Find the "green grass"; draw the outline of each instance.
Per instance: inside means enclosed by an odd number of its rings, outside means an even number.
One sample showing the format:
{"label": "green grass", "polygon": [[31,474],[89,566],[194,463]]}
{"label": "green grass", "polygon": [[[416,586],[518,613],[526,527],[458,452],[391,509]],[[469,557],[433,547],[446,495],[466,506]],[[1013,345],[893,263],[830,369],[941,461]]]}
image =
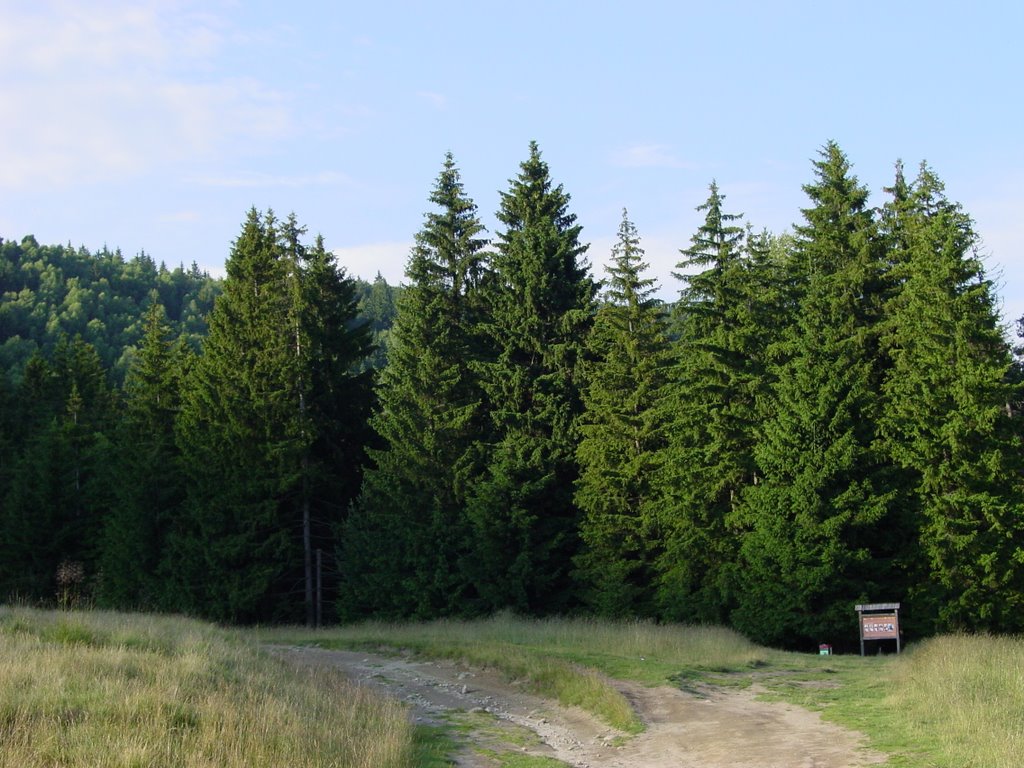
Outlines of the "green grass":
{"label": "green grass", "polygon": [[847,656],[830,657],[818,674],[813,671],[813,662],[780,653],[766,669],[770,675],[759,681],[768,691],[767,697],[780,699],[822,712],[824,718],[867,734],[873,748],[891,755],[888,765],[901,768],[1015,768],[1020,765],[1024,747],[1024,637],[942,636],[914,645],[899,656],[871,657]]}
{"label": "green grass", "polygon": [[448,768],[452,765],[449,757],[458,748],[458,744],[451,736],[449,729],[437,726],[421,725],[416,728],[413,739],[413,757],[412,764],[418,768]]}
{"label": "green grass", "polygon": [[251,635],[224,631],[188,619],[129,616],[102,612],[60,613],[0,607],[0,768],[104,766],[112,768],[209,767],[334,766],[407,768],[415,763],[413,730],[401,705],[347,684],[339,673],[294,669],[260,652]]}
{"label": "green grass", "polygon": [[747,669],[763,664],[769,652],[755,646],[737,634],[726,629],[662,626],[647,622],[612,622],[582,619],[525,620],[504,613],[486,620],[394,624],[370,622],[319,632],[292,629],[263,631],[264,640],[276,643],[306,643],[327,647],[367,650],[405,650],[427,657],[457,660],[464,663],[501,670],[509,679],[523,682],[536,693],[556,699],[567,706],[581,706],[610,725],[628,733],[638,733],[644,727],[624,697],[612,686],[607,678],[632,679],[648,684],[663,683],[684,668],[708,672]]}
{"label": "green grass", "polygon": [[490,713],[478,711],[454,711],[447,714],[446,719],[449,724],[449,733],[469,742],[469,748],[486,757],[496,766],[515,768],[547,768],[551,766],[566,766],[563,762],[547,757],[527,754],[527,750],[544,744],[537,734],[529,728],[501,719]]}
{"label": "green grass", "polygon": [[364,623],[317,633],[281,629],[269,635],[273,642],[293,642],[385,652],[403,650],[427,657],[451,659],[502,670],[511,678],[528,682],[536,692],[585,708],[624,731],[636,733],[641,726],[633,713],[620,711],[621,700],[608,681],[609,677],[654,685],[668,683],[692,692],[707,684],[725,687],[755,687],[765,698],[783,700],[822,712],[824,718],[866,734],[872,747],[889,755],[892,768],[1007,768],[1018,766],[1024,750],[1024,638],[944,637],[916,645],[900,656],[824,656],[776,651],[756,646],[728,629],[577,619],[525,620],[502,614],[489,620],[471,622],[447,621],[402,624]]}
{"label": "green grass", "polygon": [[[403,706],[349,685],[338,671],[292,667],[258,650],[259,642],[300,643],[388,652],[404,651],[499,669],[542,694],[584,707],[631,734],[640,729],[639,720],[609,682],[609,677],[700,690],[704,685],[755,687],[762,695],[821,711],[825,718],[866,733],[871,746],[890,755],[891,768],[1016,768],[1024,751],[1024,637],[948,636],[913,645],[900,657],[823,656],[780,652],[757,647],[729,630],[579,619],[526,620],[504,615],[483,621],[398,624],[369,623],[318,632],[290,629],[232,632],[182,618],[133,616],[99,612],[50,612],[0,607],[0,768],[111,766],[115,768],[322,766],[442,768],[466,731],[475,733],[493,726],[453,715],[449,727],[412,727]],[[553,760],[528,756],[506,732],[484,746],[495,765],[518,768],[558,765]]]}
{"label": "green grass", "polygon": [[565,768],[566,763],[552,758],[511,752],[497,752],[488,755],[500,768]]}
{"label": "green grass", "polygon": [[893,667],[893,677],[887,701],[893,712],[900,712],[901,729],[916,743],[929,744],[937,757],[936,766],[983,766],[987,768],[1017,768],[1024,754],[1024,637],[943,636],[923,643]]}

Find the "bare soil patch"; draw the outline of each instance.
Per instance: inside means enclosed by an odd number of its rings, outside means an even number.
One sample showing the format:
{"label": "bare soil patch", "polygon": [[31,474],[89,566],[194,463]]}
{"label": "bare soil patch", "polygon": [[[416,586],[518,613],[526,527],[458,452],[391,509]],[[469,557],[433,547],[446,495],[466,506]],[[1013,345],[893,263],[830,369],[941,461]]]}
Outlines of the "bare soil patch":
{"label": "bare soil patch", "polygon": [[866,749],[861,735],[822,721],[820,715],[792,705],[757,701],[756,691],[702,687],[697,693],[666,686],[650,688],[634,683],[616,682],[646,725],[645,733],[631,737],[598,721],[587,712],[532,695],[515,681],[510,682],[495,670],[472,668],[453,663],[311,648],[274,648],[281,657],[296,663],[339,667],[354,681],[406,701],[416,721],[450,728],[463,747],[452,759],[462,768],[485,768],[496,765],[494,754],[512,751],[552,758],[577,768],[851,768],[883,763],[886,756]]}

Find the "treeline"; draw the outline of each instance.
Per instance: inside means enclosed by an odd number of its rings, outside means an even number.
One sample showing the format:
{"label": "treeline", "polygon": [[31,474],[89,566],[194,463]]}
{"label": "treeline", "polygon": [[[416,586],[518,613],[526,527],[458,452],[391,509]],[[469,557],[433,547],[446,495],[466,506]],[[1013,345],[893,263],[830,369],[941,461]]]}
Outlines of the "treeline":
{"label": "treeline", "polygon": [[760,641],[783,645],[856,637],[853,603],[900,599],[910,630],[919,635],[950,628],[1021,631],[1024,548],[1018,380],[970,219],[926,165],[909,181],[899,166],[883,207],[874,210],[839,147],[829,143],[815,162],[801,221],[790,235],[758,231],[725,208],[725,195],[712,183],[701,224],[679,262],[680,299],[669,308],[656,301],[639,234],[624,211],[605,285],[594,279],[580,225],[535,144],[501,197],[498,232],[489,239],[450,155],[441,169],[398,296],[382,279],[359,285],[297,222],[251,211],[233,248],[200,352],[182,341],[162,300],[147,293],[144,333],[119,391],[105,372],[121,357],[102,359],[85,335],[64,335],[5,380],[0,455],[0,592],[32,599],[88,595],[103,605],[182,611],[228,621],[313,621],[318,553],[326,598],[339,618],[471,616],[506,609],[537,615],[571,612],[730,624]]}
{"label": "treeline", "polygon": [[[207,332],[207,319],[222,283],[194,263],[186,270],[183,265],[170,269],[143,252],[127,260],[120,251],[104,248],[96,252],[69,246],[41,246],[33,236],[25,236],[20,243],[0,239],[0,368],[12,384],[20,379],[29,360],[36,355],[51,356],[63,341],[79,337],[95,349],[113,384],[122,385],[143,335],[146,310],[155,302],[161,304],[173,338],[184,340],[197,352]],[[387,338],[396,313],[396,299],[402,288],[391,285],[378,273],[372,282],[355,278],[360,315],[370,322],[375,349],[364,365],[380,369],[386,362]]]}
{"label": "treeline", "polygon": [[118,251],[102,250],[95,253],[66,246],[42,246],[30,235],[18,242],[0,241],[0,367],[12,382],[20,378],[33,355],[51,356],[63,339],[79,337],[95,349],[104,368],[111,373],[115,382],[122,383],[143,333],[143,317],[151,303],[161,304],[173,334],[197,350],[207,330],[206,321],[219,290],[219,282],[193,264],[186,270],[182,265],[170,270],[143,252],[128,260]]}
{"label": "treeline", "polygon": [[538,614],[586,609],[600,614],[729,624],[761,641],[785,646],[856,638],[854,603],[901,600],[912,634],[952,628],[1018,631],[1024,626],[1024,530],[1018,384],[971,220],[926,165],[910,180],[899,166],[883,207],[874,210],[839,147],[829,143],[814,164],[807,206],[791,236],[756,231],[728,209],[715,183],[700,209],[705,218],[679,262],[680,299],[670,310],[654,300],[640,236],[624,211],[602,297],[585,258],[580,228],[535,146],[500,201],[500,230],[490,243],[450,156],[430,197],[435,206],[416,240],[372,425],[379,439],[341,540],[342,616],[419,617],[481,614],[502,609]]}
{"label": "treeline", "polygon": [[293,218],[283,223],[251,213],[230,256],[226,280],[215,280],[195,268],[169,271],[142,255],[127,261],[118,254],[39,246],[33,238],[2,245],[4,350],[9,351],[0,385],[0,595],[31,601],[90,599],[107,606],[178,610],[230,620],[304,619],[305,553],[321,547],[333,555],[334,533],[358,482],[370,400],[370,365],[384,360],[396,293],[380,276],[372,283],[347,278],[318,241],[310,248],[300,242],[304,232]]}

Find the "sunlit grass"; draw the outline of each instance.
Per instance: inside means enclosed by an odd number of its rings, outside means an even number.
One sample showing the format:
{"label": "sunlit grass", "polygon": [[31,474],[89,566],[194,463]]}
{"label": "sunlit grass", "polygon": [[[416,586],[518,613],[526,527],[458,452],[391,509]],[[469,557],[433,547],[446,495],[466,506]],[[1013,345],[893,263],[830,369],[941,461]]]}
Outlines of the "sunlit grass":
{"label": "sunlit grass", "polygon": [[585,709],[617,728],[636,734],[643,726],[625,698],[606,677],[637,680],[650,684],[664,683],[681,669],[721,671],[749,668],[765,662],[768,653],[736,633],[722,628],[687,627],[646,622],[556,618],[541,620],[525,619],[504,613],[488,619],[475,621],[452,620],[397,624],[369,622],[314,633],[301,630],[278,630],[261,633],[272,642],[314,643],[326,647],[403,649],[432,658],[444,658],[501,670],[510,678],[524,682],[536,692]]}
{"label": "sunlit grass", "polygon": [[351,766],[355,768],[412,765],[413,732],[402,706],[350,685],[337,672],[292,668],[261,653],[250,637],[185,619],[128,616],[103,612],[60,613],[0,607],[0,766],[14,768],[100,766],[115,768],[192,767]]}
{"label": "sunlit grass", "polygon": [[983,766],[987,768],[1019,768],[1024,754],[1024,638],[956,635],[932,639],[913,649],[895,666],[888,706],[915,742],[932,745],[935,755],[934,765],[956,768],[963,766]]}
{"label": "sunlit grass", "polygon": [[642,726],[607,677],[654,685],[683,680],[712,682],[721,685],[757,685],[766,695],[822,711],[826,718],[868,735],[872,747],[892,755],[887,765],[902,768],[1017,768],[1024,753],[1024,638],[940,637],[911,648],[901,656],[825,656],[784,652],[758,647],[729,629],[581,619],[533,620],[501,615],[485,620],[394,624],[370,622],[317,632],[286,629],[258,633],[267,640],[390,652],[402,651],[500,669],[511,678],[529,683],[538,692],[584,708],[626,731],[635,732]]}
{"label": "sunlit grass", "polygon": [[41,768],[45,766],[135,768],[192,767],[351,766],[355,768],[444,765],[453,744],[443,731],[413,730],[403,706],[348,684],[337,669],[292,666],[258,650],[258,642],[292,642],[393,652],[404,651],[498,669],[538,692],[587,709],[627,732],[637,732],[642,725],[609,678],[660,684],[683,679],[758,686],[772,695],[823,712],[825,717],[868,734],[872,746],[890,754],[892,768],[1016,768],[1024,751],[1024,637],[945,636],[915,645],[899,657],[820,656],[766,650],[725,629],[574,619],[528,620],[504,614],[482,622],[443,621],[412,624],[368,623],[317,632],[294,629],[230,631],[182,618],[133,616],[99,612],[50,612],[0,607],[0,768]]}

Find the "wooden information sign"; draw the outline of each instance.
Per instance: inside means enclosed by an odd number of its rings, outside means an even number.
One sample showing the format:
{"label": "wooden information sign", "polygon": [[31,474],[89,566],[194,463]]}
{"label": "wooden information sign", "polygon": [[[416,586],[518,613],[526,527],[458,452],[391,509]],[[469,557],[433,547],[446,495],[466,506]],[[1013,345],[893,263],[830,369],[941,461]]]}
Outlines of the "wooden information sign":
{"label": "wooden information sign", "polygon": [[865,641],[890,640],[894,639],[896,643],[897,654],[901,649],[901,641],[899,627],[899,613],[900,603],[880,603],[855,605],[859,616],[861,655],[865,655]]}

